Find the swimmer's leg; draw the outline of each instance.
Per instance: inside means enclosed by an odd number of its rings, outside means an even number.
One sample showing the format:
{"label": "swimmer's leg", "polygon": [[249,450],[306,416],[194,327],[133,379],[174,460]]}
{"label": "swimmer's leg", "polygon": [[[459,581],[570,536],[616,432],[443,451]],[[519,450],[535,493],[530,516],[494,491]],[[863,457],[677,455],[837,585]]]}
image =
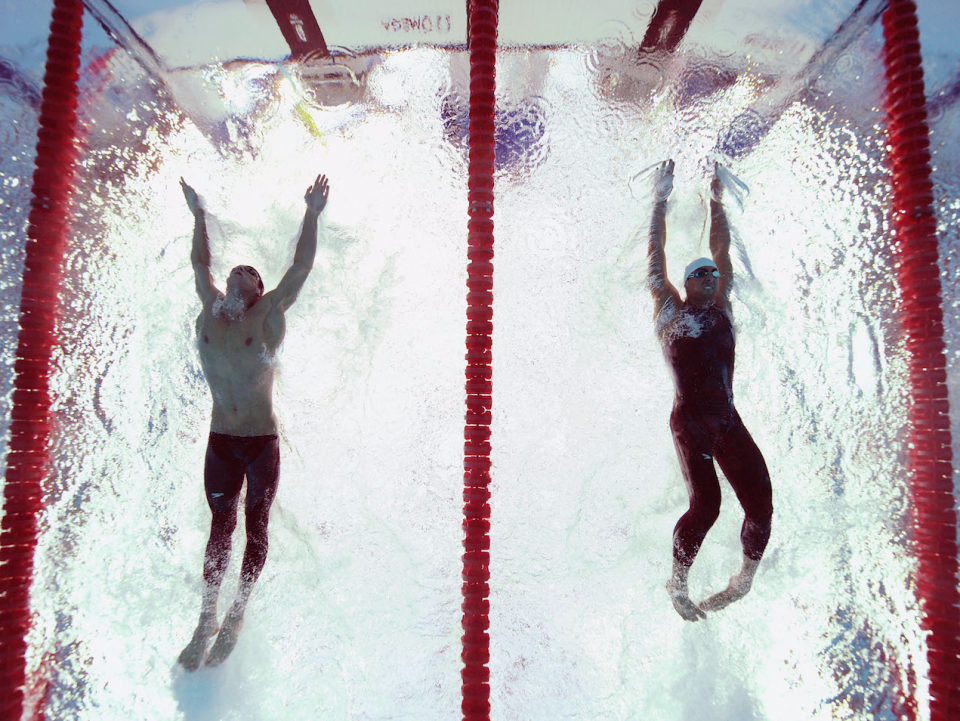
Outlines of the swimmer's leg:
{"label": "swimmer's leg", "polygon": [[678,614],[686,621],[695,621],[706,617],[705,613],[690,599],[687,582],[690,567],[682,564],[677,558],[673,558],[673,570],[671,578],[665,586],[673,605]]}
{"label": "swimmer's leg", "polygon": [[203,661],[211,638],[218,633],[217,604],[220,586],[228,563],[231,549],[231,539],[236,523],[238,497],[243,480],[243,468],[230,455],[222,440],[211,438],[208,444],[204,470],[205,489],[208,503],[212,513],[211,529],[205,553],[203,576],[204,582],[199,623],[190,642],[180,655],[177,661],[188,670],[196,670]]}
{"label": "swimmer's leg", "polygon": [[254,586],[264,566],[268,548],[268,525],[270,508],[276,494],[279,478],[279,442],[277,437],[269,440],[256,458],[246,469],[247,481],[247,491],[245,511],[246,535],[246,545],[241,570],[237,597],[226,614],[222,627],[206,661],[206,665],[218,665],[226,659],[235,647],[242,625],[246,606]]}
{"label": "swimmer's leg", "polygon": [[706,535],[718,517],[720,506],[720,488],[713,462],[712,447],[709,437],[703,428],[680,409],[674,409],[670,423],[679,460],[689,497],[689,508],[677,522],[673,536],[673,572],[666,586],[675,610],[685,620],[694,621],[706,616],[689,598],[687,580],[690,569]]}
{"label": "swimmer's leg", "polygon": [[705,611],[719,610],[744,597],[751,589],[753,580],[770,536],[773,510],[772,503],[772,490],[768,471],[762,455],[737,414],[734,425],[717,444],[716,451],[717,461],[737,495],[745,513],[745,518],[741,532],[743,558],[741,570],[730,579],[728,586],[722,591],[709,597],[698,605]]}

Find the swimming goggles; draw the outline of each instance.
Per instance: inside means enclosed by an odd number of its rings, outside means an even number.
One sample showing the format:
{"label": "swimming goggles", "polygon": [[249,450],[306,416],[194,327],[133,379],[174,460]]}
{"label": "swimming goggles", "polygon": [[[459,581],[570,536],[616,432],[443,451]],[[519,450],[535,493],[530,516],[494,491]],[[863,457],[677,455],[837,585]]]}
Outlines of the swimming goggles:
{"label": "swimming goggles", "polygon": [[715,268],[703,267],[692,272],[687,278],[697,278],[697,279],[705,277],[710,273],[715,278],[719,278],[720,274],[719,270]]}

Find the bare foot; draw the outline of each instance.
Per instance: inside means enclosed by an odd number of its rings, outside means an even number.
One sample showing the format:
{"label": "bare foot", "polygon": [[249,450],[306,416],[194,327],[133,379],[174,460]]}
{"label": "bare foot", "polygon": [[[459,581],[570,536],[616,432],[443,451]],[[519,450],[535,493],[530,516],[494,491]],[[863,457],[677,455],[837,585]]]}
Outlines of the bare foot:
{"label": "bare foot", "polygon": [[206,659],[205,666],[216,666],[224,662],[236,645],[243,621],[243,610],[235,603],[227,613],[217,638]]}
{"label": "bare foot", "polygon": [[211,638],[218,633],[219,628],[215,616],[211,615],[202,615],[190,642],[180,655],[177,661],[188,671],[195,671],[203,661]]}
{"label": "bare foot", "polygon": [[751,590],[752,582],[760,562],[744,556],[741,571],[732,577],[726,589],[702,601],[698,606],[705,611],[713,611],[721,609],[742,598]]}
{"label": "bare foot", "polygon": [[696,606],[689,597],[687,589],[685,585],[678,584],[673,578],[666,585],[666,589],[677,612],[684,620],[695,622],[702,618],[706,618],[705,612]]}
{"label": "bare foot", "polygon": [[726,589],[707,598],[699,604],[699,608],[705,611],[714,611],[722,609],[734,602],[741,599],[750,591],[752,584],[752,576],[746,578],[741,574],[737,574],[731,578],[729,583]]}

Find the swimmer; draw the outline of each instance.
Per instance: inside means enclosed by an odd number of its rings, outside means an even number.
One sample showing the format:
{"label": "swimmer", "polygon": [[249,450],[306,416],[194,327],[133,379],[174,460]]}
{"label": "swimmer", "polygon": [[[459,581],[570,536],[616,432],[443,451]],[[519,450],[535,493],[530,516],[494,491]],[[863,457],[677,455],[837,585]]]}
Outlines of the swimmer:
{"label": "swimmer", "polygon": [[[225,294],[215,287],[210,269],[211,259],[204,210],[196,192],[181,177],[181,186],[188,206],[195,219],[191,258],[202,309],[196,321],[196,340],[202,367],[212,395],[212,416],[204,468],[204,487],[213,518],[203,566],[204,587],[198,626],[178,660],[188,671],[196,670],[203,662],[210,667],[222,663],[236,646],[247,602],[267,557],[269,510],[277,490],[280,464],[277,420],[273,412],[272,399],[275,365],[272,359],[285,334],[285,312],[295,301],[312,268],[316,251],[318,219],[326,204],[329,191],[327,178],[321,174],[305,192],[306,211],[293,262],[276,288],[266,293],[258,271],[249,265],[238,265],[227,276]],[[231,551],[231,537],[237,521],[237,506],[245,476],[247,484],[245,508],[246,541],[237,596],[219,625],[217,607],[219,592]],[[215,635],[209,655],[206,650]]]}
{"label": "swimmer", "polygon": [[[723,186],[715,170],[711,185],[711,222],[709,244],[712,257],[692,261],[684,271],[685,300],[666,277],[665,252],[667,200],[673,188],[673,160],[661,163],[655,171],[654,211],[650,229],[648,284],[654,299],[654,315],[656,331],[673,374],[676,394],[669,423],[689,497],[689,508],[679,520],[673,532],[673,571],[666,587],[676,611],[688,622],[704,618],[706,612],[721,609],[747,595],[770,535],[772,512],[772,487],[763,457],[738,415],[733,403],[734,337],[729,296],[734,274],[729,254],[730,232],[721,201]],[[688,595],[688,574],[705,536],[719,515],[721,496],[715,460],[734,490],[746,515],[740,536],[743,552],[742,569],[732,577],[727,588],[695,605]]]}

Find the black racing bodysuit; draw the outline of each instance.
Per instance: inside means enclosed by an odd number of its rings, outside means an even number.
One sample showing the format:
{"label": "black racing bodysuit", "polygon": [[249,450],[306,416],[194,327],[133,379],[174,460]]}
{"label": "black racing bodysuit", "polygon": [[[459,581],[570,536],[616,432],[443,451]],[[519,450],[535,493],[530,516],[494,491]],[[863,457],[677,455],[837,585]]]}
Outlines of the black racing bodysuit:
{"label": "black racing bodysuit", "polygon": [[733,402],[733,380],[735,345],[732,323],[726,310],[714,304],[702,309],[683,304],[677,311],[663,339],[664,354],[674,376],[676,395],[670,425],[689,496],[689,508],[676,525],[674,532],[674,556],[682,565],[691,566],[706,534],[719,515],[721,497],[718,478],[713,461],[717,462],[733,488],[745,512],[741,535],[744,554],[750,559],[760,560],[770,535],[772,512],[772,496],[770,479],[763,457],[738,415]]}
{"label": "black racing bodysuit", "polygon": [[247,488],[245,504],[246,544],[240,575],[243,581],[255,582],[263,567],[267,556],[269,511],[277,491],[280,465],[278,435],[236,436],[210,432],[205,460],[204,477],[207,501],[212,513],[211,531],[205,556],[204,579],[208,584],[219,587],[229,561],[232,535],[236,525],[239,496],[246,476]]}

